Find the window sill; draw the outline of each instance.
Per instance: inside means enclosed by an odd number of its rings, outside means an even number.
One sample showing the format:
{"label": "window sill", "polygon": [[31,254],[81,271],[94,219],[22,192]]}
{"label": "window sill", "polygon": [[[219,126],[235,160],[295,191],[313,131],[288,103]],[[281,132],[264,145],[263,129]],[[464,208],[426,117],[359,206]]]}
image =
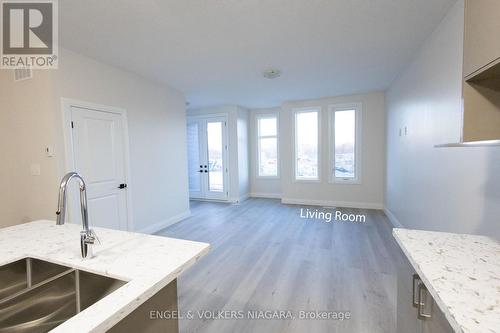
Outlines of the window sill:
{"label": "window sill", "polygon": [[348,180],[336,179],[334,180],[330,180],[329,183],[331,184],[348,185],[360,185],[362,184],[361,180]]}
{"label": "window sill", "polygon": [[264,180],[279,180],[280,178],[280,176],[255,176],[255,179]]}
{"label": "window sill", "polygon": [[321,183],[321,180],[319,179],[294,179],[293,182],[296,183]]}

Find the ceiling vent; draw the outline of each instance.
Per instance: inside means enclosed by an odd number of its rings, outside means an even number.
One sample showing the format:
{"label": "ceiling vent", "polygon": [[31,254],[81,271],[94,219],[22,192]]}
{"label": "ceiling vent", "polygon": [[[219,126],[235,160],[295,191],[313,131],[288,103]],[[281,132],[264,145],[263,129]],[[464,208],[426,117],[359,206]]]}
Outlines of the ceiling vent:
{"label": "ceiling vent", "polygon": [[21,67],[23,68],[18,68],[14,69],[14,81],[21,81],[31,79],[33,78],[33,73],[31,68],[29,67]]}

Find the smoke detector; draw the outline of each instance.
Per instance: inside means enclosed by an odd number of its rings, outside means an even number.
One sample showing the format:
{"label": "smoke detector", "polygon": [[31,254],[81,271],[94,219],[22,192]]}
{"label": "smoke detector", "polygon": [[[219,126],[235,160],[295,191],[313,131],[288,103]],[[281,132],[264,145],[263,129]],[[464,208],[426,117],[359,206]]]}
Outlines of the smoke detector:
{"label": "smoke detector", "polygon": [[281,76],[281,71],[277,69],[268,69],[263,72],[263,77],[269,79],[273,79],[277,78]]}

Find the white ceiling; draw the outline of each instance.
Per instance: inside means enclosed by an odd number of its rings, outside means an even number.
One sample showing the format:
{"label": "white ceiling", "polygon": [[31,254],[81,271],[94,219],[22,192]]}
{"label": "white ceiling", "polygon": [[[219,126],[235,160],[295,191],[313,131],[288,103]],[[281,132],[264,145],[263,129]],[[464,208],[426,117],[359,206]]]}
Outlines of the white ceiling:
{"label": "white ceiling", "polygon": [[[287,100],[296,100],[380,90],[385,90],[401,69],[407,64],[426,38],[436,27],[455,0],[84,0],[60,0],[60,35],[62,46],[80,53],[166,83],[184,92],[192,108],[225,104],[237,104],[252,108],[276,106]],[[273,80],[264,79],[260,73],[269,67],[283,70],[283,77]]]}

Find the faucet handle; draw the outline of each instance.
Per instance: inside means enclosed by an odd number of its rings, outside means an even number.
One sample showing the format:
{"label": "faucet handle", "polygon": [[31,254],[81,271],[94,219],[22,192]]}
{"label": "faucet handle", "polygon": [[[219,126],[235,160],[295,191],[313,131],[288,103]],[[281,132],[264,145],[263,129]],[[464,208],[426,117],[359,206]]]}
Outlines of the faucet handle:
{"label": "faucet handle", "polygon": [[102,244],[100,240],[100,239],[95,232],[91,229],[90,232],[90,234],[94,241],[98,241],[96,242],[100,245]]}
{"label": "faucet handle", "polygon": [[92,246],[95,242],[96,240],[99,244],[101,243],[95,232],[92,230],[84,230],[80,232],[80,241],[82,257],[83,259],[93,257],[92,250]]}
{"label": "faucet handle", "polygon": [[91,229],[87,231],[81,231],[81,234],[82,242],[86,244],[94,244],[96,240],[100,245],[101,243],[101,242],[96,233]]}

